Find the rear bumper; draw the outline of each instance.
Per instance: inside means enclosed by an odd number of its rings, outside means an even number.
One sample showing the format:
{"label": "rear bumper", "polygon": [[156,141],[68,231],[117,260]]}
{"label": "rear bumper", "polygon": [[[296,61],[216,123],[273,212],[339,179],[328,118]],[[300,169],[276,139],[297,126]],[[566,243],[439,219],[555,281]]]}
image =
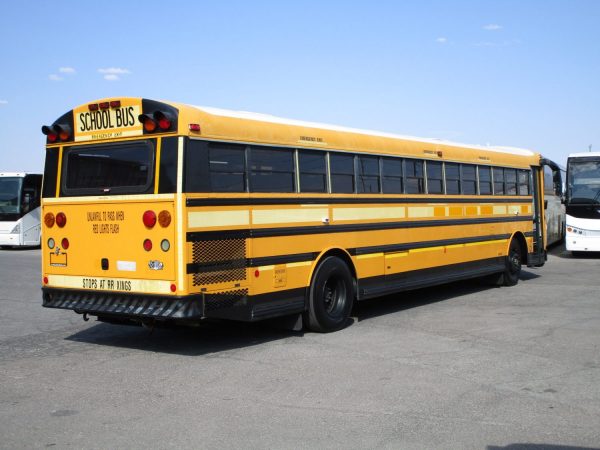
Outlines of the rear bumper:
{"label": "rear bumper", "polygon": [[246,289],[216,294],[200,294],[184,296],[165,296],[116,292],[104,292],[43,287],[43,307],[66,309],[95,316],[127,318],[137,320],[186,321],[194,321],[206,318],[217,318],[244,321],[256,321],[305,311],[305,290],[301,289],[282,291],[276,294],[249,296]]}

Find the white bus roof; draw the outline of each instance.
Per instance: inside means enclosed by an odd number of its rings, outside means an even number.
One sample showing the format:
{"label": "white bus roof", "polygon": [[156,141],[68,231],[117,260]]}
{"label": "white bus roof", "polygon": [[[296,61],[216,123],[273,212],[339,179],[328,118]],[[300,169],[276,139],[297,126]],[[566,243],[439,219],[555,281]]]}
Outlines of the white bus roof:
{"label": "white bus roof", "polygon": [[589,157],[600,157],[600,152],[581,152],[579,153],[573,153],[568,155],[569,158],[574,157],[582,158]]}
{"label": "white bus roof", "polygon": [[283,118],[266,114],[243,111],[236,111],[218,108],[192,105],[190,106],[212,115],[257,121],[305,127],[310,128],[317,128],[329,130],[397,139],[444,145],[461,147],[526,156],[533,156],[535,152],[525,149],[513,147],[493,146],[488,146],[465,144],[433,138],[421,138],[377,131],[358,129],[334,125]]}
{"label": "white bus roof", "polygon": [[29,174],[25,172],[0,172],[0,177],[24,177]]}

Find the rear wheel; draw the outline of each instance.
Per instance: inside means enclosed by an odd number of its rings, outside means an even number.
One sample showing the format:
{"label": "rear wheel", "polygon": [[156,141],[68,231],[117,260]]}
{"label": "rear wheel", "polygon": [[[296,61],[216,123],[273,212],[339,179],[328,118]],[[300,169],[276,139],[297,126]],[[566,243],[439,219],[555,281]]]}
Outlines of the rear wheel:
{"label": "rear wheel", "polygon": [[503,286],[513,286],[517,284],[520,276],[522,265],[522,251],[521,246],[517,240],[518,239],[512,239],[509,250],[505,263],[505,270],[503,274]]}
{"label": "rear wheel", "polygon": [[338,257],[328,256],[320,263],[315,272],[309,291],[308,310],[305,314],[304,320],[310,330],[318,332],[327,332],[339,330],[346,325],[351,311],[354,297],[352,275],[346,263]]}

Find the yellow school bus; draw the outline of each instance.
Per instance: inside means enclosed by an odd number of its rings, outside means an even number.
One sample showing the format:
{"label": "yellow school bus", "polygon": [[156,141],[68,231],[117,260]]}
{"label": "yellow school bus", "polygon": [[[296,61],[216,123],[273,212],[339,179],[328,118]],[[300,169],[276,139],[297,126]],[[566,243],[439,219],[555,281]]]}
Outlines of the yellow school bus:
{"label": "yellow school bus", "polygon": [[347,324],[353,303],[363,299],[475,277],[487,277],[501,285],[516,285],[522,265],[541,266],[545,260],[542,159],[539,154],[526,150],[474,146],[284,119],[271,116],[138,98],[106,98],[78,106],[42,129],[47,141],[43,195],[42,258],[43,306],[68,309],[106,321],[133,321],[149,324],[168,321],[193,323],[208,318],[253,321],[281,317],[318,332],[338,330]]}

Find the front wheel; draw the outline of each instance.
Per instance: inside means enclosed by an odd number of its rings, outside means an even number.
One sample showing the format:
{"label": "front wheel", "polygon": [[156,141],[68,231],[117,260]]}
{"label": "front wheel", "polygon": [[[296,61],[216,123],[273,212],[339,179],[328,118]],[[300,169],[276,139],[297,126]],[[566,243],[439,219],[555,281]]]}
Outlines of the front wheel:
{"label": "front wheel", "polygon": [[304,320],[310,330],[318,332],[327,332],[339,330],[345,326],[350,315],[354,297],[352,275],[346,263],[338,257],[329,256],[322,261],[317,268],[309,289],[308,310],[305,314]]}

